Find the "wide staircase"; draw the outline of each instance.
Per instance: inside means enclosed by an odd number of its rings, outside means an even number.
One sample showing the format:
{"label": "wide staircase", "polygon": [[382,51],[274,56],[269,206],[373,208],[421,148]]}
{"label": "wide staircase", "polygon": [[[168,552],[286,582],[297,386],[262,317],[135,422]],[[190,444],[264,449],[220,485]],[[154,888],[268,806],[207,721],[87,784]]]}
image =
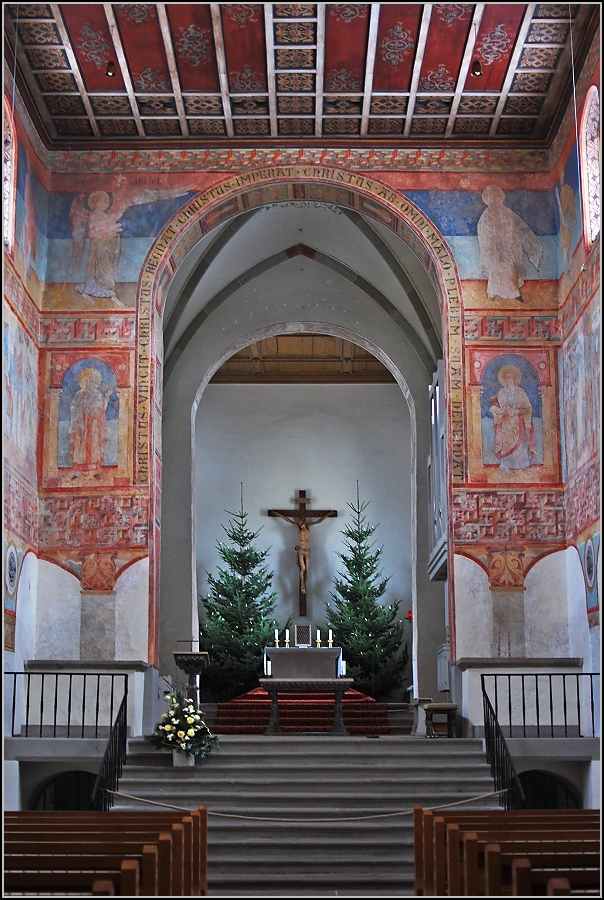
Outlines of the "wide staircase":
{"label": "wide staircase", "polygon": [[[221,734],[219,749],[191,768],[173,767],[171,753],[154,750],[143,738],[131,739],[119,792],[189,810],[203,804],[208,807],[208,895],[213,896],[403,896],[413,894],[413,841],[411,809],[416,803],[428,808],[493,792],[493,782],[480,739],[429,739],[411,736],[337,736],[307,733],[275,735]],[[144,809],[145,803],[117,796],[117,809]],[[497,808],[497,798],[486,798],[465,805],[470,808]]]}

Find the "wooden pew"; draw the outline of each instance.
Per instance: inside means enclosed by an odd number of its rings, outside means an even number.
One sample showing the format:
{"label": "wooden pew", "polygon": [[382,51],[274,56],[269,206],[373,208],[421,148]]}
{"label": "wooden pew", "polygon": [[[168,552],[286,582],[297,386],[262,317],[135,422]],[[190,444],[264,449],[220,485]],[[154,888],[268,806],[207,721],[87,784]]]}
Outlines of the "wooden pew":
{"label": "wooden pew", "polygon": [[551,832],[544,836],[533,833],[527,836],[512,835],[509,839],[493,834],[482,838],[472,833],[465,833],[463,840],[463,868],[464,874],[461,895],[478,895],[503,896],[512,894],[512,867],[514,859],[522,857],[528,859],[533,869],[533,883],[546,886],[550,878],[558,875],[569,878],[572,872],[575,885],[592,884],[595,876],[599,881],[600,861],[600,839],[595,834],[586,839],[557,835],[555,840]]}
{"label": "wooden pew", "polygon": [[[115,895],[117,886],[119,895],[132,896],[149,895],[140,889],[140,865],[138,859],[130,858],[116,861],[114,857],[103,858],[95,854],[92,858],[80,855],[59,857],[55,855],[48,857],[38,853],[33,856],[4,854],[4,893],[10,895],[10,891],[21,892],[78,891],[85,895]],[[156,851],[156,847],[149,847],[144,850]]]}
{"label": "wooden pew", "polygon": [[207,892],[207,807],[201,806],[186,815],[178,811],[158,811],[154,810],[128,811],[113,810],[106,812],[38,812],[22,811],[5,813],[5,829],[8,834],[12,828],[27,829],[29,834],[33,828],[50,829],[55,835],[57,827],[66,833],[74,831],[79,834],[97,829],[104,834],[124,834],[135,829],[139,834],[150,829],[171,829],[173,824],[182,824],[184,828],[182,844],[183,872],[182,890],[178,895],[206,896]]}
{"label": "wooden pew", "polygon": [[[536,894],[543,895],[545,886],[547,896],[578,894],[589,891],[593,895],[598,895],[601,879],[599,854],[580,853],[564,857],[558,854],[552,862],[544,856],[540,858],[524,857],[502,858],[502,862],[508,862],[510,875],[502,885],[502,890],[514,896],[519,896]],[[490,856],[497,856],[496,845],[490,850]],[[492,885],[497,886],[496,875]],[[497,868],[493,864],[490,859],[491,868]]]}
{"label": "wooden pew", "polygon": [[[599,834],[600,819],[598,810],[525,810],[518,811],[498,810],[473,810],[457,808],[450,810],[425,810],[420,806],[414,806],[414,833],[415,895],[440,895],[445,892],[447,879],[446,846],[446,829],[449,824],[458,823],[466,828],[481,829],[508,827],[508,823],[513,827],[586,830],[598,829]],[[461,874],[461,868],[456,874],[456,883],[460,884]]]}

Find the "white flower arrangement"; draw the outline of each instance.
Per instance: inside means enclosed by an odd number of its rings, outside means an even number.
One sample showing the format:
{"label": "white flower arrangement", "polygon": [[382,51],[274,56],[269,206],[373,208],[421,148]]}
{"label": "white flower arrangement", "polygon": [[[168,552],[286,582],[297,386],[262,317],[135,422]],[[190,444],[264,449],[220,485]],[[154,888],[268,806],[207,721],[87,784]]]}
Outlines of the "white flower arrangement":
{"label": "white flower arrangement", "polygon": [[193,701],[187,698],[180,692],[174,692],[170,695],[170,709],[161,715],[161,721],[155,727],[153,734],[146,736],[146,740],[154,744],[157,749],[170,749],[203,758],[209,755],[214,748],[218,748],[219,741],[218,736],[212,735],[203,718],[203,712],[195,706]]}

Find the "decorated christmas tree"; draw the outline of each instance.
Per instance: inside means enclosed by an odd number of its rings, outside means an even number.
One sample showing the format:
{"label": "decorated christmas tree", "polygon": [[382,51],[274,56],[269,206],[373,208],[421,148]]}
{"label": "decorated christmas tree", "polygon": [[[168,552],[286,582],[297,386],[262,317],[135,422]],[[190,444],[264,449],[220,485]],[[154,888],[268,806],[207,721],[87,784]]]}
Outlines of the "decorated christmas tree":
{"label": "decorated christmas tree", "polygon": [[274,616],[276,592],[271,589],[273,574],[264,563],[269,550],[259,550],[254,543],[259,533],[251,531],[247,526],[247,514],[244,510],[242,490],[240,513],[226,512],[232,517],[227,526],[222,526],[230,543],[218,542],[217,548],[225,567],[219,569],[216,577],[207,572],[209,592],[200,598],[205,609],[205,617],[200,630],[200,648],[209,652],[210,665],[200,675],[200,686],[202,693],[223,702],[256,688],[262,671],[264,648],[272,643],[276,623]]}
{"label": "decorated christmas tree", "polygon": [[382,577],[380,562],[383,548],[376,548],[371,539],[377,527],[368,523],[365,511],[369,502],[360,503],[358,484],[356,505],[349,503],[353,520],[344,529],[346,552],[338,553],[344,568],[334,580],[334,590],[331,594],[331,601],[326,604],[327,627],[332,629],[335,642],[342,647],[347,666],[347,676],[354,678],[354,689],[380,700],[385,699],[397,688],[401,686],[408,657],[407,647],[403,645],[404,624],[399,617],[399,603],[382,604],[378,602],[385,593],[389,578]]}

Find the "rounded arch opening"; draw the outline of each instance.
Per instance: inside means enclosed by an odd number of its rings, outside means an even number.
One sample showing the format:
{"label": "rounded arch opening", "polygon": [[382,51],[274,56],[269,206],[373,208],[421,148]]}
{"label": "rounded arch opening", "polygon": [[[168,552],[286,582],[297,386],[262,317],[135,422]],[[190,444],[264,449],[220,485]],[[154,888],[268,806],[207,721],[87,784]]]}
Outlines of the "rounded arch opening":
{"label": "rounded arch opening", "polygon": [[524,809],[579,809],[583,807],[580,795],[576,788],[568,781],[559,776],[545,770],[538,770],[534,769],[523,772],[518,776],[525,795]]}
{"label": "rounded arch opening", "polygon": [[[193,496],[194,484],[194,424],[199,402],[214,372],[230,356],[260,334],[290,332],[346,333],[358,344],[366,346],[392,370],[408,401],[428,398],[429,379],[425,367],[423,376],[414,371],[404,335],[387,320],[377,303],[358,328],[350,328],[352,316],[327,314],[319,320],[300,320],[293,307],[255,318],[255,324],[262,326],[252,331],[242,321],[234,329],[232,298],[208,315],[183,352],[165,386],[163,414],[165,435],[163,464],[162,555],[162,609],[173,615],[178,602],[174,595],[179,585],[183,599],[178,633],[167,631],[162,617],[164,663],[170,659],[175,641],[197,633],[197,590],[194,569],[196,538]],[[140,284],[141,306],[139,317],[145,339],[143,369],[151,370],[150,356],[162,338],[149,339],[151,332],[156,335],[169,278],[164,273],[175,270],[190,250],[209,231],[249,208],[267,203],[269,189],[286,197],[313,198],[322,203],[338,201],[377,219],[409,242],[436,289],[444,321],[459,315],[459,285],[455,265],[440,235],[422,214],[402,197],[369,180],[356,177],[354,187],[334,186],[325,170],[300,173],[298,182],[287,180],[302,170],[281,170],[262,175],[270,183],[250,188],[243,177],[221,185],[221,198],[209,192],[193,201],[166,230],[149,255]],[[427,405],[421,412],[421,427],[414,421],[413,467],[416,471],[418,457],[426,458],[429,429]],[[422,596],[426,595],[426,612],[438,594],[436,622],[443,620],[442,587],[422,578]],[[143,427],[138,447],[145,467],[142,474],[155,496],[155,477],[148,464],[151,441],[146,444]],[[424,481],[421,477],[421,498],[415,493],[411,509],[416,521],[419,510],[427,506]],[[414,578],[427,567],[416,558],[426,553],[423,540],[420,548],[415,547]],[[459,328],[443,329],[449,344],[460,339]],[[445,636],[430,634],[431,654],[441,644]],[[150,415],[149,402],[145,396],[139,410]],[[155,606],[154,625],[158,633],[160,611]],[[427,665],[431,671],[434,657],[426,653]],[[417,634],[419,609],[412,626]],[[190,462],[183,468],[183,450]],[[417,443],[418,430],[422,435],[420,448]],[[463,453],[457,463],[463,466]],[[335,195],[331,189],[345,193]]]}

